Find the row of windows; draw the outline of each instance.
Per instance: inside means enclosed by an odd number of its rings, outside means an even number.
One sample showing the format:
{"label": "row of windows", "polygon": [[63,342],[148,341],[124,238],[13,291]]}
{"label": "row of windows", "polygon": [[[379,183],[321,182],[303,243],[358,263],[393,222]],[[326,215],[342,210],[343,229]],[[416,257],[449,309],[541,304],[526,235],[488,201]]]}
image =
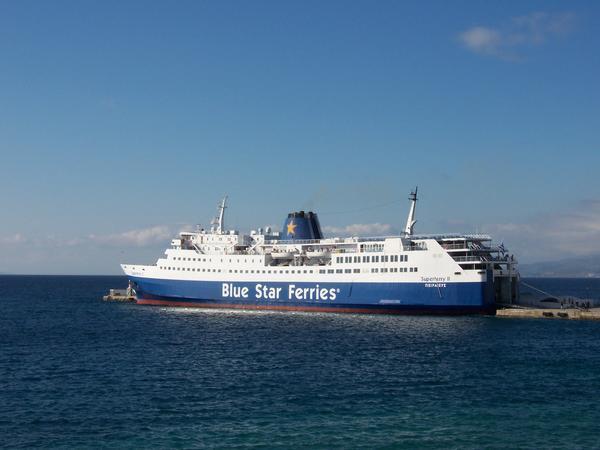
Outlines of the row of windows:
{"label": "row of windows", "polygon": [[375,255],[373,256],[346,256],[336,257],[336,263],[367,263],[374,262],[372,263],[385,262],[408,262],[408,255]]}
{"label": "row of windows", "polygon": [[[212,258],[196,258],[176,257],[169,257],[174,260],[184,261],[211,262],[212,262]],[[249,262],[253,263],[256,261],[252,258]],[[236,262],[239,263],[241,262],[240,259],[237,259]],[[246,263],[248,262],[247,259],[244,259],[243,262]],[[231,263],[234,261],[231,259],[229,259],[229,263]],[[221,257],[220,262],[224,262],[224,261]]]}
{"label": "row of windows", "polygon": [[[373,256],[344,256],[336,257],[336,263],[360,263],[399,262],[408,262],[408,255],[375,255]],[[172,260],[187,261],[207,262],[207,258],[171,257]],[[208,262],[212,262],[212,258],[208,258]],[[240,263],[240,259],[237,259],[236,263]],[[230,258],[229,263],[234,262]],[[242,262],[247,263],[246,258]],[[223,262],[222,258],[219,262]],[[253,259],[250,263],[254,263]]]}
{"label": "row of windows", "polygon": [[[389,273],[406,272],[417,272],[419,268],[415,267],[407,268],[406,267],[400,268],[394,267],[396,268],[371,268],[371,273],[386,273],[391,272]],[[339,274],[344,273],[360,273],[361,269],[356,268],[354,269],[326,269],[328,270],[323,269],[319,270],[319,274],[331,274],[335,273]]]}
{"label": "row of windows", "polygon": [[[231,270],[231,269],[227,271],[230,273],[248,273],[252,274],[256,273],[271,274],[283,273],[287,274],[291,273],[292,274],[308,274],[308,273],[312,274],[314,270],[249,270]],[[221,269],[208,269],[177,267],[160,266],[159,268],[163,270],[191,271],[204,272],[222,272]]]}
{"label": "row of windows", "polygon": [[194,268],[176,267],[160,266],[160,269],[167,270],[187,271],[208,272],[221,272],[221,269],[202,269],[198,268],[198,269]]}
{"label": "row of windows", "polygon": [[[260,273],[267,274],[276,273],[295,274],[295,273],[302,274],[313,273],[313,270],[244,270],[231,270],[230,268],[229,273],[244,273],[249,274]],[[418,272],[418,267],[412,267],[408,268],[404,267],[399,268],[395,267],[396,268],[372,268],[371,273],[385,273],[389,272],[393,273],[400,272]],[[160,266],[160,269],[167,270],[186,271],[209,272],[221,272],[221,269],[203,269],[176,267]],[[362,271],[358,268],[352,269],[323,269],[319,270],[319,274],[346,273],[359,273]]]}

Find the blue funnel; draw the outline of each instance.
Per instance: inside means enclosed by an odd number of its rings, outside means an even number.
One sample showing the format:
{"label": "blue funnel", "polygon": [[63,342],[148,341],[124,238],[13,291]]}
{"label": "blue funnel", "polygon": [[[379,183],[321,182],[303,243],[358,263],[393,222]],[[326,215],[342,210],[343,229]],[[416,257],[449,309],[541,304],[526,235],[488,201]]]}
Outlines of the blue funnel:
{"label": "blue funnel", "polygon": [[323,236],[318,218],[316,213],[300,211],[289,213],[284,223],[282,231],[282,240],[291,240],[322,239]]}

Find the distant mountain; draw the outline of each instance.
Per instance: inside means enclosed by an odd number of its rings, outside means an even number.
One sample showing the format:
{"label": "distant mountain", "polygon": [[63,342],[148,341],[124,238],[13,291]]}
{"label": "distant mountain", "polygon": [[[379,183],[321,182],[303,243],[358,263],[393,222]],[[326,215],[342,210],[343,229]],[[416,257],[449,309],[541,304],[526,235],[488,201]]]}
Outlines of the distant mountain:
{"label": "distant mountain", "polygon": [[542,262],[525,264],[519,264],[520,274],[525,277],[542,277],[595,278],[600,277],[600,254],[569,258],[555,261]]}

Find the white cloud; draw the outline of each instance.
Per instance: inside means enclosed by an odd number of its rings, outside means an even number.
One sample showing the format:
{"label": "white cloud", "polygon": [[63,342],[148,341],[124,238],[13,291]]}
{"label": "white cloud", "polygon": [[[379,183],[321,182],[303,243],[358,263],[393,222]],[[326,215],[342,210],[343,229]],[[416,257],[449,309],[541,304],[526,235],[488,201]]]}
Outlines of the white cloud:
{"label": "white cloud", "polygon": [[131,230],[116,234],[102,235],[89,235],[89,241],[111,245],[136,246],[140,247],[156,243],[163,242],[171,237],[173,233],[168,226],[156,226],[148,228]]}
{"label": "white cloud", "polygon": [[461,33],[460,37],[461,41],[470,49],[479,53],[494,53],[502,40],[502,35],[497,31],[489,28],[478,26]]}
{"label": "white cloud", "polygon": [[[20,233],[4,237],[0,237],[0,244],[15,246],[26,244],[30,247],[45,247],[49,248],[72,247],[80,246],[92,243],[98,243],[119,246],[132,246],[141,247],[162,242],[167,242],[170,238],[176,234],[175,228],[164,225],[160,225],[147,228],[130,230],[119,233],[102,235],[92,234],[86,237],[76,237],[63,238],[52,235],[40,236],[33,238],[29,238]],[[183,226],[176,228],[182,230],[190,230],[191,226]]]}
{"label": "white cloud", "polygon": [[491,234],[496,238],[505,240],[510,246],[510,250],[520,255],[523,260],[530,261],[556,260],[574,256],[580,256],[600,253],[600,200],[580,202],[576,210],[558,213],[549,213],[533,217],[526,221],[489,225],[485,226],[485,231]]}
{"label": "white cloud", "polygon": [[467,49],[479,54],[489,55],[509,60],[519,59],[519,53],[523,48],[541,45],[551,38],[567,35],[575,29],[576,15],[571,12],[554,13],[540,12],[536,12],[526,15],[512,18],[508,23],[498,27],[494,27],[478,25],[468,29],[459,34],[458,38]]}
{"label": "white cloud", "polygon": [[15,245],[22,244],[26,242],[27,242],[27,238],[23,235],[20,233],[16,233],[16,234],[9,236],[4,237],[0,237],[0,243],[2,244],[11,245]]}
{"label": "white cloud", "polygon": [[342,227],[326,226],[322,229],[325,233],[341,235],[358,236],[373,235],[375,236],[389,234],[393,232],[393,226],[389,224],[375,223],[369,224],[352,224]]}

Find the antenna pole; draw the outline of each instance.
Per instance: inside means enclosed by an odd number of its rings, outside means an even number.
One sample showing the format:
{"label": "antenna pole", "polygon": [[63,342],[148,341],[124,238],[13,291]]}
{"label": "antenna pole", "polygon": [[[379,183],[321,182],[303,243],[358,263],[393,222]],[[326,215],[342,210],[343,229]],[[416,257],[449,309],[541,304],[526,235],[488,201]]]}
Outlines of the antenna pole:
{"label": "antenna pole", "polygon": [[418,185],[414,191],[410,192],[409,199],[411,202],[411,204],[404,232],[407,236],[411,236],[413,233],[413,229],[416,222],[415,218],[416,208],[417,197]]}
{"label": "antenna pole", "polygon": [[227,195],[225,195],[220,205],[219,206],[219,213],[217,225],[217,233],[222,234],[224,230],[224,215],[226,207]]}

